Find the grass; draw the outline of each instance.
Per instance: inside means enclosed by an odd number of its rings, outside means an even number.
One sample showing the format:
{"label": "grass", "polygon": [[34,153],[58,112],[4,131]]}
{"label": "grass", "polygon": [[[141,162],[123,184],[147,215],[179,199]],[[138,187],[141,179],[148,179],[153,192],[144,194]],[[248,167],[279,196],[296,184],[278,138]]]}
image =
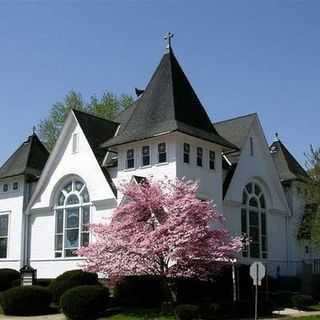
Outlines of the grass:
{"label": "grass", "polygon": [[138,310],[127,310],[117,314],[104,318],[102,319],[107,320],[157,320],[173,320],[176,318],[172,315],[167,315],[161,314],[158,310],[140,309]]}

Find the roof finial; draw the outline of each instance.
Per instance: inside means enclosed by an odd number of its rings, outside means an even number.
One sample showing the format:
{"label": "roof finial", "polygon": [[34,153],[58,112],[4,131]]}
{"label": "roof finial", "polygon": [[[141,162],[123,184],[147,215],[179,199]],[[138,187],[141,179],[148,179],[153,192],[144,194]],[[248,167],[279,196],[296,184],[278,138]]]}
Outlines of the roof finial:
{"label": "roof finial", "polygon": [[169,52],[171,49],[171,38],[173,38],[174,34],[170,32],[167,32],[164,37],[164,38],[166,41],[166,52]]}
{"label": "roof finial", "polygon": [[274,137],[274,141],[280,141],[278,132],[276,132]]}
{"label": "roof finial", "polygon": [[32,131],[33,135],[35,135],[36,131],[36,126],[33,126]]}

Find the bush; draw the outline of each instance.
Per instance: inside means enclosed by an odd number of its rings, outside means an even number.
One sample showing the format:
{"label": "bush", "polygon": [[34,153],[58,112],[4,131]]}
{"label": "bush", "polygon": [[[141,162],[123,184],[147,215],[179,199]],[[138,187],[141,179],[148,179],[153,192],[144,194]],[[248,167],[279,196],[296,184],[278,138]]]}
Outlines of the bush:
{"label": "bush", "polygon": [[94,320],[102,316],[106,309],[108,305],[109,297],[109,291],[106,287],[98,286],[87,285],[83,286],[80,286],[70,289],[63,294],[60,301],[60,305],[64,314],[71,320]]}
{"label": "bush", "polygon": [[129,276],[124,278],[119,282],[116,285],[114,289],[114,296],[120,305],[134,307],[159,307],[163,301],[165,296],[163,288],[163,283],[161,277],[155,276],[146,275],[144,276]]}
{"label": "bush", "polygon": [[93,273],[85,272],[81,270],[72,270],[63,273],[50,283],[49,287],[48,287],[52,294],[53,300],[55,303],[59,303],[61,296],[68,290],[75,287],[82,285],[99,285],[97,273]]}
{"label": "bush", "polygon": [[51,279],[36,279],[36,285],[44,287],[47,287],[47,289],[50,285],[52,281]]}
{"label": "bush", "polygon": [[9,315],[24,316],[28,316],[48,314],[52,296],[49,290],[45,288],[38,286],[27,286],[23,287],[15,287],[3,292],[1,299],[1,304],[4,314]]}
{"label": "bush", "polygon": [[312,281],[311,285],[312,291],[312,296],[317,299],[320,299],[320,274],[313,274],[312,277]]}
{"label": "bush", "polygon": [[293,296],[292,297],[292,301],[293,307],[299,309],[299,310],[303,310],[312,305],[315,303],[313,297],[309,295],[295,295]]}
{"label": "bush", "polygon": [[181,304],[183,305],[178,305],[175,310],[176,319],[179,320],[193,320],[198,318],[199,314],[199,310],[197,306],[196,305],[186,304]]}
{"label": "bush", "polygon": [[187,278],[178,278],[174,280],[175,284],[176,291],[177,297],[177,304],[197,304],[203,302],[204,300],[208,301],[209,300],[215,300],[215,291],[216,289],[214,284],[207,281],[201,281],[197,279]]}
{"label": "bush", "polygon": [[0,269],[0,291],[4,291],[12,287],[12,282],[16,280],[20,279],[20,273],[17,271],[13,269],[9,269],[5,268],[4,269]]}
{"label": "bush", "polygon": [[301,281],[298,277],[290,276],[282,276],[274,280],[274,288],[271,289],[273,289],[289,291],[301,291]]}

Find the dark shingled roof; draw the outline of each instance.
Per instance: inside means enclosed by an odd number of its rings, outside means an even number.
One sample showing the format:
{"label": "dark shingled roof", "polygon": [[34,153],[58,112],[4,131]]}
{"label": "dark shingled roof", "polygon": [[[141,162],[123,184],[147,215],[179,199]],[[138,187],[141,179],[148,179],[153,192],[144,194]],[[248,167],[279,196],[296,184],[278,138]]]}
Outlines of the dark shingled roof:
{"label": "dark shingled roof", "polygon": [[100,165],[105,155],[105,150],[101,149],[100,146],[102,142],[113,137],[119,125],[119,123],[104,119],[88,113],[73,109],[73,112],[87,139],[94,153],[97,158]]}
{"label": "dark shingled roof", "polygon": [[3,165],[0,169],[0,179],[21,175],[34,179],[39,177],[42,171],[49,156],[49,153],[39,139],[36,134],[33,134],[19,147]]}
{"label": "dark shingled roof", "polygon": [[270,151],[273,158],[281,180],[283,181],[294,180],[301,180],[305,181],[311,178],[309,176],[307,173],[294,157],[288,150],[280,140],[279,140],[272,143],[270,147]]}
{"label": "dark shingled roof", "polygon": [[100,148],[101,143],[107,138],[113,137],[119,125],[119,123],[104,119],[88,113],[72,109],[73,112],[92,149],[99,164],[103,173],[113,192],[116,198],[117,196],[117,190],[109,173],[107,168],[102,167],[102,162],[105,156],[105,151]]}
{"label": "dark shingled roof", "polygon": [[144,92],[136,102],[124,112],[122,112],[117,120],[121,123],[120,130],[116,136],[103,144],[105,148],[152,137],[156,135],[178,131],[221,145],[229,149],[236,149],[234,145],[219,135],[215,129],[208,116],[172,51],[171,50],[163,56],[163,57],[152,77]]}
{"label": "dark shingled roof", "polygon": [[219,134],[235,145],[240,149],[243,145],[248,135],[253,121],[257,115],[256,113],[246,115],[226,120],[214,123],[214,125]]}

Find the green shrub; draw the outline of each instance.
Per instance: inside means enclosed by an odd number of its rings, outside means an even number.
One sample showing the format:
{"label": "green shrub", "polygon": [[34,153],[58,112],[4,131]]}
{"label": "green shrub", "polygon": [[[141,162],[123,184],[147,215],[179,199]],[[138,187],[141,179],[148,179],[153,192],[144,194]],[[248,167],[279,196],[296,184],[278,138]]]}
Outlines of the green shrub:
{"label": "green shrub", "polygon": [[0,291],[4,291],[12,287],[12,282],[18,279],[20,279],[20,273],[17,271],[13,269],[9,269],[5,268],[4,269],[0,269]]}
{"label": "green shrub", "polygon": [[96,273],[85,272],[81,270],[72,270],[63,273],[50,283],[49,287],[48,287],[52,294],[53,300],[55,303],[59,303],[61,296],[68,290],[75,287],[82,285],[99,285],[98,278]]}
{"label": "green shrub", "polygon": [[36,285],[44,287],[49,287],[52,281],[51,279],[36,279]]}
{"label": "green shrub", "polygon": [[70,289],[63,294],[60,301],[60,305],[64,314],[71,320],[94,320],[102,316],[106,309],[108,305],[109,297],[109,291],[106,287],[98,286],[87,285],[83,286],[80,286]]}
{"label": "green shrub", "polygon": [[18,287],[12,288],[2,293],[1,301],[0,301],[4,314],[8,315],[25,316],[39,315],[48,314],[52,296],[49,290],[45,288],[37,286],[25,286],[23,287]]}
{"label": "green shrub", "polygon": [[303,310],[312,305],[315,303],[313,297],[309,295],[295,295],[293,296],[292,297],[292,301],[293,307],[299,309],[299,310]]}
{"label": "green shrub", "polygon": [[184,304],[182,305],[178,305],[175,310],[176,319],[179,320],[193,320],[198,318],[199,314],[199,310],[197,306],[195,305],[188,304]]}
{"label": "green shrub", "polygon": [[320,274],[313,274],[312,276],[312,280],[311,284],[312,288],[312,296],[317,299],[320,299]]}
{"label": "green shrub", "polygon": [[163,301],[165,296],[163,288],[163,283],[161,277],[155,276],[145,275],[147,276],[129,276],[124,278],[119,282],[116,285],[114,289],[114,296],[120,305],[134,307],[156,307],[160,306]]}

